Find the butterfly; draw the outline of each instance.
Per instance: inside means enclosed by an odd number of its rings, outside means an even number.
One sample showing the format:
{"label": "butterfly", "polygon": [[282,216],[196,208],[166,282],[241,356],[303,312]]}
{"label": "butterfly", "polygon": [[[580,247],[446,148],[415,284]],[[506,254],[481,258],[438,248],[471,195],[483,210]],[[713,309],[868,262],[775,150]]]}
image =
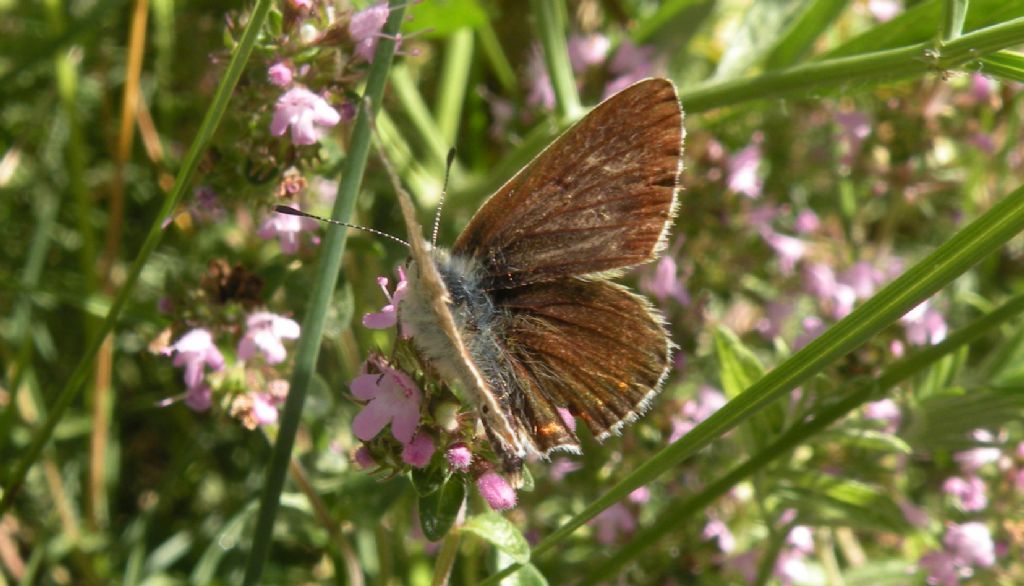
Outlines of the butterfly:
{"label": "butterfly", "polygon": [[659,314],[646,299],[610,280],[629,268],[654,260],[665,245],[676,210],[684,131],[682,110],[672,81],[647,78],[606,99],[548,146],[483,204],[448,251],[426,242],[411,199],[401,190],[398,197],[412,252],[407,265],[407,291],[398,308],[400,319],[418,352],[445,380],[456,383],[475,408],[506,476],[518,483],[524,459],[534,453],[546,458],[556,451],[580,452],[580,440],[559,413],[560,408],[583,420],[598,440],[604,440],[644,413],[668,374],[673,345]]}

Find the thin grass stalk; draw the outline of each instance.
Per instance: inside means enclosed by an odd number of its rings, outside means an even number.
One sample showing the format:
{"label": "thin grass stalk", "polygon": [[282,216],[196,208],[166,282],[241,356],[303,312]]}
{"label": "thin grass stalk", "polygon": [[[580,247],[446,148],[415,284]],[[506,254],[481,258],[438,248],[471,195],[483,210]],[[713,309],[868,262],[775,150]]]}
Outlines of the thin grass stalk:
{"label": "thin grass stalk", "polygon": [[638,532],[618,551],[595,567],[579,582],[578,586],[601,583],[611,578],[618,569],[641,554],[696,513],[701,511],[746,478],[787,454],[810,438],[819,433],[867,401],[878,399],[894,386],[923,371],[945,357],[954,353],[1024,312],[1024,295],[1016,295],[999,307],[952,333],[941,343],[923,348],[893,363],[876,379],[862,383],[844,398],[818,412],[813,419],[794,425],[762,449],[693,496],[673,503],[658,513],[654,524]]}
{"label": "thin grass stalk", "polygon": [[197,135],[186,154],[170,194],[153,222],[144,242],[130,268],[123,285],[115,298],[97,332],[93,335],[68,381],[60,391],[42,426],[34,434],[7,478],[0,504],[0,515],[7,510],[24,481],[25,475],[51,437],[57,424],[64,415],[91,373],[97,353],[106,335],[112,331],[148,259],[163,237],[162,223],[180,203],[202,156],[225,112],[233,91],[253,49],[257,35],[267,16],[273,0],[257,0],[253,12],[198,131]]}
{"label": "thin grass stalk", "polygon": [[582,108],[568,54],[565,32],[566,28],[565,7],[563,3],[546,0],[531,0],[530,5],[543,49],[543,53],[551,84],[554,92],[557,111],[561,120],[575,120],[582,114]]}
{"label": "thin grass stalk", "polygon": [[[462,116],[462,110],[466,95],[474,52],[474,34],[471,28],[465,27],[453,33],[447,41],[438,91],[437,103],[435,108],[437,125],[442,133],[442,139],[452,146],[456,145],[456,141]],[[445,158],[448,153],[445,148]]]}
{"label": "thin grass stalk", "polygon": [[920,43],[900,48],[808,63],[754,77],[704,85],[680,92],[680,97],[689,114],[700,112],[757,99],[773,98],[810,91],[877,83],[882,80],[889,80],[955,69],[1005,48],[1018,45],[1024,37],[1024,18],[1018,18],[1003,23],[971,32],[941,46],[935,42]]}
{"label": "thin grass stalk", "polygon": [[[662,449],[538,544],[532,553],[539,555],[552,548],[597,514],[674,467],[822,370],[836,360],[854,350],[967,270],[981,259],[993,253],[1024,228],[1024,186],[1010,194],[843,319],[830,328],[677,441]],[[485,584],[492,584],[515,568],[511,567],[486,579]]]}
{"label": "thin grass stalk", "polygon": [[403,114],[408,117],[413,129],[418,133],[420,142],[426,147],[431,169],[443,171],[449,146],[445,144],[442,132],[432,117],[424,99],[411,75],[408,67],[404,64],[397,64],[392,69],[390,80],[392,91],[400,103]]}
{"label": "thin grass stalk", "polygon": [[[274,523],[301,416],[302,409],[314,372],[329,307],[339,275],[347,234],[346,229],[332,224],[325,239],[317,279],[313,286],[296,353],[295,367],[265,481],[251,550],[248,555],[244,584],[259,584],[264,563],[269,555]],[[401,24],[406,4],[400,1],[391,1],[389,17],[377,46],[367,79],[365,91],[353,129],[332,215],[333,220],[348,222],[353,212],[368,158],[372,135],[371,120],[375,111],[379,109],[395,49],[395,37]]]}

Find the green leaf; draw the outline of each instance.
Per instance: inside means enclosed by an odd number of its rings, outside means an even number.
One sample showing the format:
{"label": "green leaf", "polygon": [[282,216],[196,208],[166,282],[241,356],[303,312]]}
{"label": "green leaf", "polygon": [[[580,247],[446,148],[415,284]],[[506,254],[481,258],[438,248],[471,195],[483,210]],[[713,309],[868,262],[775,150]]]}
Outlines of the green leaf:
{"label": "green leaf", "polygon": [[436,453],[430,464],[424,468],[420,469],[412,469],[409,474],[410,480],[419,496],[423,497],[431,494],[439,490],[445,482],[447,477],[447,473],[439,456]]}
{"label": "green leaf", "polygon": [[716,354],[719,364],[719,375],[723,390],[729,399],[734,398],[763,376],[764,368],[754,354],[727,328],[720,326],[715,330],[715,346]]}
{"label": "green leaf", "polygon": [[[548,582],[541,572],[532,564],[528,563],[519,568],[517,572],[508,577],[501,580],[501,586],[547,586]],[[510,557],[504,554],[499,551],[497,558],[498,560],[498,567],[504,567],[514,562]]]}
{"label": "green leaf", "polygon": [[1013,81],[1020,82],[1024,82],[1024,54],[1019,53],[1007,50],[1003,50],[985,57],[981,59],[982,67],[976,71],[988,76],[994,76]]}
{"label": "green leaf", "polygon": [[[757,357],[730,331],[723,327],[718,327],[715,332],[715,348],[719,366],[719,375],[723,390],[730,400],[738,396],[763,376],[764,369]],[[785,416],[781,401],[776,401],[743,425],[750,449],[757,449],[777,434],[784,424]]]}
{"label": "green leaf", "polygon": [[803,11],[794,19],[786,32],[769,52],[763,61],[764,69],[777,69],[795,64],[801,57],[805,56],[819,37],[834,21],[847,5],[847,0],[814,0],[805,6]]}
{"label": "green leaf", "polygon": [[525,538],[516,527],[499,513],[492,511],[470,517],[463,526],[463,531],[471,533],[489,542],[506,554],[517,564],[526,564],[530,558],[530,547]]}
{"label": "green leaf", "polygon": [[440,489],[419,499],[419,515],[421,528],[425,537],[431,541],[437,541],[443,538],[453,525],[464,502],[466,491],[464,479],[461,475],[453,475]]}
{"label": "green leaf", "polygon": [[808,475],[793,479],[791,487],[779,489],[784,500],[791,500],[786,505],[797,509],[802,522],[813,525],[838,525],[869,529],[901,531],[907,528],[907,522],[899,506],[877,487],[855,480],[839,478],[820,474]]}
{"label": "green leaf", "polygon": [[429,2],[419,2],[410,5],[409,10],[411,17],[402,27],[405,34],[418,33],[427,38],[433,38],[446,37],[456,30],[466,27],[475,28],[488,21],[488,15],[476,0],[433,0]]}
{"label": "green leaf", "polygon": [[907,442],[896,435],[876,430],[843,427],[824,432],[815,437],[812,443],[836,443],[858,449],[872,450],[890,453],[910,454],[914,451]]}

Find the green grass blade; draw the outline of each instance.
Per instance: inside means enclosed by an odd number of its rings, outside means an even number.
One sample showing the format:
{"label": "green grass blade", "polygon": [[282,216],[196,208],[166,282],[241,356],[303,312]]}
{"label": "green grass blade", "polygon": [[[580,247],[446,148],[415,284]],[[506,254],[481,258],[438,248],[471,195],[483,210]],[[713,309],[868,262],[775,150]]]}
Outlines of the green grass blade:
{"label": "green grass blade", "polygon": [[814,43],[842,12],[847,4],[847,0],[814,0],[795,19],[782,37],[763,60],[764,69],[778,69],[790,66],[797,62],[809,52]]}
{"label": "green grass blade", "polygon": [[551,83],[553,87],[559,118],[563,120],[574,120],[582,114],[582,108],[568,54],[566,38],[565,7],[562,3],[545,0],[531,0],[530,4],[543,48],[543,52]]}
{"label": "green grass blade", "polygon": [[390,78],[393,91],[398,99],[404,113],[412,124],[412,128],[419,134],[418,140],[426,147],[431,169],[443,172],[448,150],[451,145],[445,143],[444,135],[432,116],[407,66],[403,64],[397,64],[392,70]]}
{"label": "green grass blade", "polygon": [[130,268],[121,288],[66,384],[60,391],[43,424],[35,433],[6,480],[3,497],[0,501],[0,514],[7,510],[23,482],[28,471],[52,435],[55,427],[79,392],[92,370],[95,357],[104,339],[113,329],[149,257],[164,235],[163,222],[180,203],[202,156],[225,112],[233,91],[252,52],[256,38],[270,8],[272,0],[258,0],[246,28],[222,78],[196,136],[185,156],[170,193],[150,228],[145,240]]}
{"label": "green grass blade", "polygon": [[658,9],[651,16],[644,19],[637,24],[631,34],[632,41],[637,44],[643,44],[647,42],[670,26],[679,15],[686,9],[696,5],[704,3],[708,0],[667,0],[659,5]]}
{"label": "green grass blade", "polygon": [[[331,226],[324,241],[323,252],[298,344],[294,371],[261,496],[259,513],[247,562],[244,584],[258,584],[270,549],[274,523],[306,396],[315,370],[325,323],[339,274],[348,231],[338,226]],[[364,174],[372,137],[371,121],[373,113],[367,111],[365,99],[355,121],[332,215],[333,220],[346,222],[351,218]],[[394,54],[395,46],[394,36],[402,23],[406,3],[392,1],[390,14],[370,67],[364,96],[374,111],[378,110]]]}
{"label": "green grass blade", "polygon": [[438,91],[436,113],[437,125],[442,133],[442,139],[450,145],[455,145],[462,116],[462,109],[466,96],[470,71],[473,62],[474,46],[474,35],[472,29],[467,27],[454,32],[447,41]]}
{"label": "green grass blade", "polygon": [[1010,51],[1000,51],[989,55],[981,59],[982,66],[977,72],[987,75],[999,77],[1013,81],[1024,82],[1024,54]]}
{"label": "green grass blade", "polygon": [[862,384],[841,400],[817,413],[813,419],[795,425],[767,446],[690,498],[673,503],[657,514],[655,523],[633,535],[627,544],[590,571],[582,580],[579,586],[598,583],[611,579],[619,568],[634,559],[672,531],[692,515],[702,510],[742,481],[788,453],[814,435],[819,433],[863,403],[879,396],[900,382],[913,376],[1015,317],[1024,310],[1024,295],[1017,295],[998,308],[953,333],[942,343],[924,348],[889,366],[877,379]]}
{"label": "green grass blade", "polygon": [[875,84],[882,80],[899,78],[958,68],[994,52],[1019,44],[1024,35],[1024,18],[1018,18],[1004,23],[969,33],[939,48],[930,42],[883,51],[810,63],[767,73],[752,78],[707,84],[679,94],[688,113],[699,112],[752,100],[784,96],[811,90],[818,91],[857,84]]}
{"label": "green grass blade", "polygon": [[[1024,228],[1024,186],[1013,192],[855,310],[708,418],[679,440],[658,452],[557,530],[541,541],[534,550],[535,557],[552,548],[589,520],[636,489],[650,482],[758,412],[842,356],[854,350],[985,257],[994,252]],[[496,574],[488,580],[498,578],[501,574]]]}
{"label": "green grass blade", "polygon": [[499,40],[490,20],[485,20],[476,30],[483,55],[491,65],[491,69],[504,94],[511,96],[519,95],[519,88],[515,72]]}
{"label": "green grass blade", "polygon": [[968,9],[969,0],[945,0],[944,5],[943,18],[943,41],[950,41],[959,37],[962,33],[964,26]]}

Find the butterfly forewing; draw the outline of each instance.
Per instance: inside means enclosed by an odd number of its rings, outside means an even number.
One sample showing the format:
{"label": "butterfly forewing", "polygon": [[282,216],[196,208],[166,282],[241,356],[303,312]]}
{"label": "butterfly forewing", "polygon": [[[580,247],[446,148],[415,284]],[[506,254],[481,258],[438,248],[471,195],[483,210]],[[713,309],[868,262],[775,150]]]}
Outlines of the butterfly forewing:
{"label": "butterfly forewing", "polygon": [[455,243],[452,253],[473,257],[483,266],[485,287],[492,290],[579,275],[589,275],[629,267],[651,260],[661,244],[674,211],[683,135],[682,113],[673,84],[665,79],[650,79],[638,83],[607,99],[553,143],[484,203]]}

